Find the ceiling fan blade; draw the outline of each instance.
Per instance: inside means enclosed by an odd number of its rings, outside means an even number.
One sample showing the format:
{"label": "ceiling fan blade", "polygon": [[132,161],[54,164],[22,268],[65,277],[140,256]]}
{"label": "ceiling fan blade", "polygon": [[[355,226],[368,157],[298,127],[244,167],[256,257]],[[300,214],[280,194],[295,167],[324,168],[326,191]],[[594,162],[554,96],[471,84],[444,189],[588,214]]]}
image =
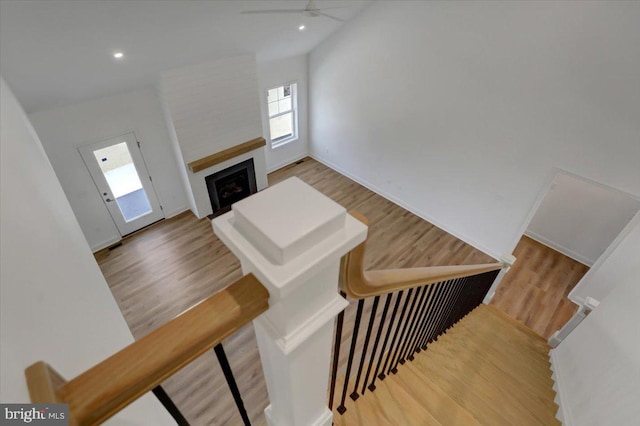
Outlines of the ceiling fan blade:
{"label": "ceiling fan blade", "polygon": [[316,13],[318,15],[322,16],[335,20],[335,21],[344,22],[344,20],[340,18],[338,18],[334,16],[321,12],[313,12]]}
{"label": "ceiling fan blade", "polygon": [[306,11],[303,9],[278,9],[274,10],[254,10],[242,11],[239,13],[246,14],[263,14],[284,13],[303,13]]}
{"label": "ceiling fan blade", "polygon": [[349,8],[352,6],[334,6],[330,7],[322,7],[316,10],[321,11],[332,9],[338,9]]}

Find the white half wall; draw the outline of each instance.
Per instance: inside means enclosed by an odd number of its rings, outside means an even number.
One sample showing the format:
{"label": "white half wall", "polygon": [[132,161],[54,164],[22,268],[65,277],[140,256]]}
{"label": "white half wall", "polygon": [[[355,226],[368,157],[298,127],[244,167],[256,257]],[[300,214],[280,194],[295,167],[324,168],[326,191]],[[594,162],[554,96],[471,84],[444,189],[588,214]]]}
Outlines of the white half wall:
{"label": "white half wall", "polygon": [[[36,361],[43,360],[49,363],[67,379],[71,379],[131,343],[133,338],[91,252],[59,182],[40,142],[28,119],[4,80],[0,79],[1,162],[0,221],[1,244],[0,269],[0,398],[3,403],[29,403],[29,396],[23,370]],[[114,417],[111,424],[130,425],[170,425],[175,423],[153,395],[146,395]]]}
{"label": "white half wall", "polygon": [[[267,172],[271,172],[305,157],[309,154],[308,137],[308,55],[300,55],[270,62],[258,63],[258,74],[260,94],[260,103],[262,123],[262,133],[267,141],[266,160]],[[298,139],[271,149],[269,135],[270,135],[266,96],[267,90],[284,84],[293,82],[297,83],[298,125]]]}
{"label": "white half wall", "polygon": [[640,221],[637,221],[625,239],[595,273],[602,274],[608,283],[609,293],[604,295],[599,306],[579,324],[577,328],[552,352],[552,357],[565,424],[579,426],[628,425],[637,424],[640,416],[640,332],[638,326],[640,315],[638,304],[640,297]]}
{"label": "white half wall", "polygon": [[637,47],[640,43],[640,2],[375,2],[311,52],[309,62],[310,118],[310,148],[311,154],[494,257],[511,252],[527,226],[529,214],[556,167],[639,196],[640,124],[640,56]]}
{"label": "white half wall", "polygon": [[188,209],[188,203],[163,115],[160,101],[155,86],[68,106],[34,113],[30,117],[90,246],[95,251],[120,240],[120,235],[77,149],[80,145],[114,137],[133,131],[141,144],[141,149],[149,172],[153,178],[154,187],[164,211],[165,217],[169,217]]}
{"label": "white half wall", "polygon": [[548,192],[537,209],[526,231],[527,235],[552,248],[588,266],[593,265],[640,209],[640,199],[560,171],[555,177]]}

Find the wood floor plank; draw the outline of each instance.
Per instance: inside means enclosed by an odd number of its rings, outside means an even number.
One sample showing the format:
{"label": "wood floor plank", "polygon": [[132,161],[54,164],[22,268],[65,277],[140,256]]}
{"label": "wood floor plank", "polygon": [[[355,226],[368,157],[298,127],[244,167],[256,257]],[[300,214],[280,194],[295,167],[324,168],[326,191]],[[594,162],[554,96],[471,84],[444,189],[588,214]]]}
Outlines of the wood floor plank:
{"label": "wood floor plank", "polygon": [[545,339],[547,339],[567,322],[576,311],[577,306],[568,300],[567,295],[590,268],[526,236],[523,236],[513,252],[517,261],[502,281],[490,303],[519,320]]}

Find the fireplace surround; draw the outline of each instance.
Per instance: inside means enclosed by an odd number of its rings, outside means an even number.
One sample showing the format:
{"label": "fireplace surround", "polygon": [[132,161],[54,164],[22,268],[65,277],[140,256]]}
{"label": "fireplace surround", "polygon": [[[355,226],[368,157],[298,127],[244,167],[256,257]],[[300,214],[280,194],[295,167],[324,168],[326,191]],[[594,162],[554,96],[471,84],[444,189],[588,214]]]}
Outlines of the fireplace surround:
{"label": "fireplace surround", "polygon": [[232,204],[257,192],[257,188],[254,162],[251,158],[205,177],[206,184],[212,209],[212,214],[208,216],[210,219],[218,216],[230,210]]}

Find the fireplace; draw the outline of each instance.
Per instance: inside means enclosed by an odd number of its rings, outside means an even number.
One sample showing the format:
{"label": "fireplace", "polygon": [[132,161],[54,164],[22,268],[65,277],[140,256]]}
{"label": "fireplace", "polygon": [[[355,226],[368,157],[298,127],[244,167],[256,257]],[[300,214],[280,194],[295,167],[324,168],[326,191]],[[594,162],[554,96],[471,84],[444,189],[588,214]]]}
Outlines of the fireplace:
{"label": "fireplace", "polygon": [[257,192],[254,163],[252,158],[235,165],[205,177],[206,184],[213,212],[208,218],[212,218],[220,215],[230,210],[232,204]]}

